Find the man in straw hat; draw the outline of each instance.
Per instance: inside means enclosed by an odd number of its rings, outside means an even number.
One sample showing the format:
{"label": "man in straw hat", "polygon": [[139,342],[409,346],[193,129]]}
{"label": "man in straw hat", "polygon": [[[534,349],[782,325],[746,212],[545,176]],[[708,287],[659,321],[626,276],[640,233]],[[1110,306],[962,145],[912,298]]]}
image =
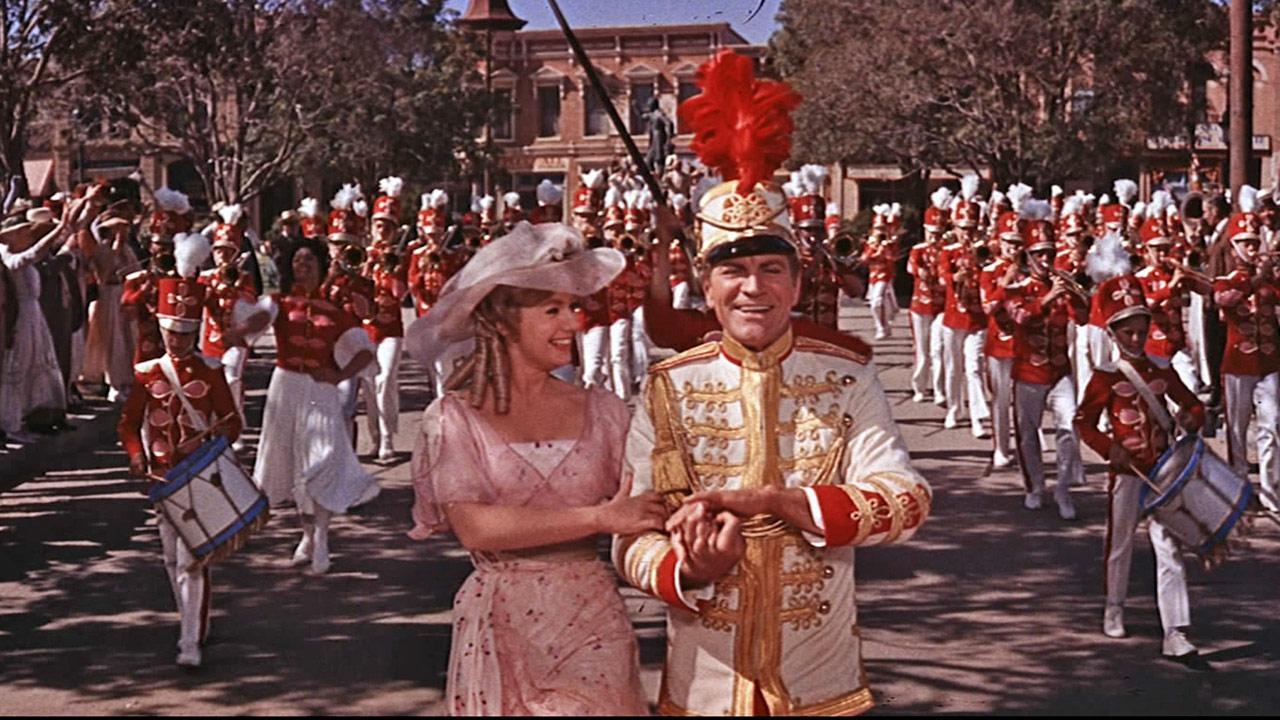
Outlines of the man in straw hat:
{"label": "man in straw hat", "polygon": [[[854,587],[854,547],[909,539],[930,513],[930,487],[912,467],[873,364],[867,356],[794,334],[790,312],[800,292],[800,267],[782,192],[769,178],[789,152],[790,112],[800,100],[786,84],[755,79],[751,60],[726,50],[699,70],[702,93],[680,106],[681,120],[695,131],[694,148],[704,163],[730,180],[707,191],[701,204],[698,260],[702,289],[723,330],[723,337],[653,366],[628,437],[626,464],[634,495],[656,490],[674,511],[664,530],[615,536],[613,558],[624,580],[668,603],[667,659],[657,710],[664,714],[857,714],[874,705],[862,668]],[[814,622],[788,622],[789,616]]]}
{"label": "man in straw hat", "polygon": [[[204,303],[205,287],[197,278],[199,267],[211,252],[209,240],[196,232],[175,237],[175,275],[159,278],[156,313],[165,350],[163,355],[136,364],[133,391],[126,402],[117,429],[133,476],[155,482],[216,433],[234,442],[242,429],[241,416],[218,360],[204,357],[196,349]],[[210,587],[208,566],[194,567],[195,558],[163,512],[157,518],[165,566],[180,616],[177,664],[185,668],[198,668],[202,661],[201,647],[209,630]]]}

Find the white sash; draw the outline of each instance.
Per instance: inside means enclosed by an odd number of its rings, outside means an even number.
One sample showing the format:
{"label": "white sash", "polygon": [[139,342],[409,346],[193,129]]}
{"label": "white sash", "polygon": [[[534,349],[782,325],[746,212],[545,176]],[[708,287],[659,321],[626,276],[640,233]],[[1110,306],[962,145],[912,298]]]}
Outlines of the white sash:
{"label": "white sash", "polygon": [[1128,360],[1122,357],[1114,364],[1117,368],[1135,388],[1147,405],[1155,419],[1162,429],[1169,433],[1174,433],[1174,424],[1164,403],[1159,400],[1134,367],[1130,364]]}
{"label": "white sash", "polygon": [[208,429],[208,425],[195,410],[189,401],[181,384],[170,356],[166,353],[161,357],[159,364],[174,393],[181,403],[192,425],[198,432],[203,433]]}

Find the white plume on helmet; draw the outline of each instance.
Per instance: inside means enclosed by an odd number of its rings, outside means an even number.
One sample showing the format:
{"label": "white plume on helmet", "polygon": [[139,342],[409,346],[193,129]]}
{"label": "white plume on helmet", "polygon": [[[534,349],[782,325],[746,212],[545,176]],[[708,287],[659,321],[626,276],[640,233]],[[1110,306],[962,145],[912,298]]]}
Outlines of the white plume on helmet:
{"label": "white plume on helmet", "polygon": [[1147,205],[1139,200],[1138,202],[1133,205],[1130,211],[1130,215],[1131,219],[1142,220],[1147,217]]}
{"label": "white plume on helmet", "polygon": [[960,192],[960,196],[966,200],[971,200],[976,196],[980,183],[980,179],[978,175],[974,173],[969,173],[962,177],[960,183],[961,187]]}
{"label": "white plume on helmet", "polygon": [[212,248],[210,240],[203,233],[186,233],[176,235],[174,239],[174,252],[175,268],[179,275],[186,278],[194,277],[211,254]]}
{"label": "white plume on helmet", "polygon": [[820,194],[825,187],[826,181],[829,174],[829,170],[825,165],[815,164],[804,164],[799,171],[802,188],[806,194]]}
{"label": "white plume on helmet", "polygon": [[1247,184],[1241,186],[1239,190],[1238,206],[1240,211],[1246,213],[1252,213],[1256,211],[1258,206],[1258,190],[1252,186]]}
{"label": "white plume on helmet", "polygon": [[1109,279],[1128,273],[1131,268],[1130,254],[1125,250],[1121,236],[1113,232],[1109,232],[1096,242],[1089,252],[1086,258],[1085,272],[1097,285]]}
{"label": "white plume on helmet", "polygon": [[380,180],[379,185],[380,191],[387,196],[396,197],[400,197],[404,183],[401,177],[390,176]]}
{"label": "white plume on helmet", "polygon": [[1040,221],[1049,219],[1052,215],[1052,206],[1048,201],[1040,199],[1030,198],[1026,198],[1020,202],[1017,212],[1020,218],[1029,220]]}
{"label": "white plume on helmet", "polygon": [[1084,198],[1079,194],[1075,194],[1065,198],[1061,211],[1063,216],[1081,213],[1085,207]]}
{"label": "white plume on helmet", "polygon": [[684,194],[676,193],[670,196],[669,200],[671,205],[676,211],[680,211],[690,203],[688,199]]}
{"label": "white plume on helmet", "polygon": [[1114,180],[1113,187],[1114,191],[1120,203],[1126,206],[1132,206],[1138,194],[1138,186],[1133,180],[1125,178]]}
{"label": "white plume on helmet", "polygon": [[521,198],[518,192],[510,191],[503,195],[503,204],[505,208],[514,208],[519,209],[521,206]]}
{"label": "white plume on helmet", "polygon": [[300,203],[298,211],[303,216],[314,219],[318,217],[319,213],[319,200],[313,197],[305,197]]}
{"label": "white plume on helmet", "polygon": [[601,169],[593,169],[581,174],[581,181],[583,185],[593,190],[601,189],[604,186],[606,178],[606,172]]}
{"label": "white plume on helmet", "polygon": [[218,214],[224,223],[230,225],[234,225],[239,222],[243,215],[243,209],[241,205],[237,204],[228,204],[219,209]]}
{"label": "white plume on helmet", "polygon": [[1050,194],[1051,198],[1055,198],[1064,195],[1064,189],[1060,185],[1054,184],[1051,188]]}
{"label": "white plume on helmet", "polygon": [[951,190],[945,186],[941,186],[934,191],[930,197],[932,205],[939,210],[944,210],[948,208],[952,201],[953,197]]}
{"label": "white plume on helmet", "polygon": [[430,201],[429,208],[441,209],[445,208],[449,203],[449,196],[446,190],[440,189],[436,189],[431,191],[429,195]]}
{"label": "white plume on helmet", "polygon": [[536,189],[536,193],[539,204],[545,206],[559,205],[563,198],[563,188],[553,183],[548,179],[543,179]]}
{"label": "white plume on helmet", "polygon": [[1005,195],[1013,211],[1020,213],[1024,203],[1032,197],[1033,189],[1029,186],[1020,182],[1010,186],[1006,191]]}
{"label": "white plume on helmet", "polygon": [[360,195],[360,191],[358,186],[348,183],[342,186],[335,194],[329,205],[334,209],[343,210],[352,210],[353,204]]}
{"label": "white plume on helmet", "polygon": [[184,215],[190,212],[191,208],[188,196],[182,192],[166,187],[162,187],[154,191],[155,206],[159,210]]}

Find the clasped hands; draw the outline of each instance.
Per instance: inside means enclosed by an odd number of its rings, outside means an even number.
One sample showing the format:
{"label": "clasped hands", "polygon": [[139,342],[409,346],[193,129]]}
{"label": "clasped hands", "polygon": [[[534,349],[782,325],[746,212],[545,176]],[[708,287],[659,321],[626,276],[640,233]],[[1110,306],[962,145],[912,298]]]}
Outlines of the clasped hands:
{"label": "clasped hands", "polygon": [[681,506],[664,523],[681,566],[681,573],[685,580],[694,584],[704,584],[716,581],[730,571],[744,556],[746,545],[742,532],[743,518],[776,511],[777,488],[757,488],[744,490],[698,492],[686,498]]}

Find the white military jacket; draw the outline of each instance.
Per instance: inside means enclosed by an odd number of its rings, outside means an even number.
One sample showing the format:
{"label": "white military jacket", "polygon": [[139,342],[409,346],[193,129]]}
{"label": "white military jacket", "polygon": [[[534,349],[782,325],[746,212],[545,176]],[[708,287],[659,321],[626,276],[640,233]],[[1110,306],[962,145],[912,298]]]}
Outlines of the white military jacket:
{"label": "white military jacket", "polygon": [[777,485],[804,488],[822,537],[795,529],[773,516],[757,516],[745,521],[746,555],[730,573],[702,591],[696,600],[680,588],[675,554],[667,535],[654,532],[615,538],[612,558],[625,581],[668,602],[668,650],[657,710],[664,715],[751,715],[757,690],[773,715],[855,715],[874,705],[862,668],[854,583],[854,547],[907,540],[930,512],[931,490],[913,469],[873,365],[868,356],[788,333],[764,351],[755,354],[729,338],[697,347],[654,366],[627,441],[627,466],[633,477],[633,495],[656,489],[673,509],[692,491]]}

